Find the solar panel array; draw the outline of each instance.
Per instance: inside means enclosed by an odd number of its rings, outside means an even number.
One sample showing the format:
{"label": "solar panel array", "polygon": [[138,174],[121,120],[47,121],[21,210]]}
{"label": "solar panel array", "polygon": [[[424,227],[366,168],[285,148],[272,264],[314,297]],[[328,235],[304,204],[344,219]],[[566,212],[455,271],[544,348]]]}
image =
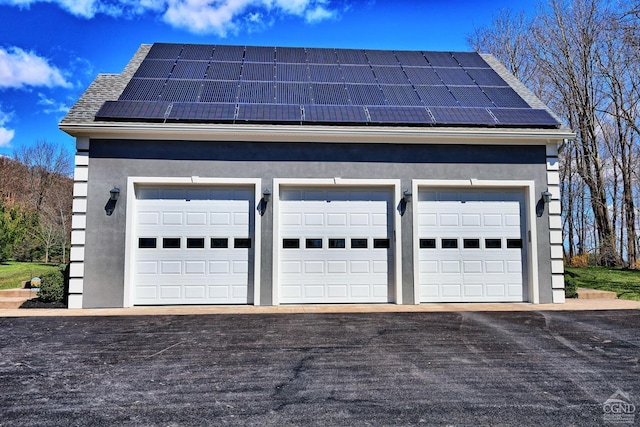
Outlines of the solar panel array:
{"label": "solar panel array", "polygon": [[96,115],[96,120],[115,121],[322,124],[444,126],[479,126],[556,128],[561,125],[545,110],[532,108],[475,52],[435,52],[240,46],[218,45],[190,45],[155,43],[118,100],[106,102]]}

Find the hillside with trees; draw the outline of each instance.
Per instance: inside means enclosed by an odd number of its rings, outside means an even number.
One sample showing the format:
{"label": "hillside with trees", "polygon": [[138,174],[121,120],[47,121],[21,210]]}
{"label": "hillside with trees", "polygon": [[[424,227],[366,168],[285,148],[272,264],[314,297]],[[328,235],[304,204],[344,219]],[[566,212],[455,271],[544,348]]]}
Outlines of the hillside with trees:
{"label": "hillside with trees", "polygon": [[638,268],[639,246],[638,230],[640,181],[640,1],[622,2],[602,0],[550,0],[539,8],[535,16],[527,17],[522,13],[504,10],[496,16],[491,26],[478,29],[468,37],[469,44],[477,51],[491,53],[557,113],[566,124],[577,133],[577,138],[564,144],[560,152],[561,189],[565,254],[570,263],[578,265],[589,263],[607,266],[623,265],[633,269]]}
{"label": "hillside with trees", "polygon": [[73,180],[70,176],[72,172],[72,160],[70,155],[59,145],[45,141],[39,141],[30,146],[25,146],[16,151],[13,158],[0,157],[0,262],[12,259],[22,261],[67,262],[70,240]]}

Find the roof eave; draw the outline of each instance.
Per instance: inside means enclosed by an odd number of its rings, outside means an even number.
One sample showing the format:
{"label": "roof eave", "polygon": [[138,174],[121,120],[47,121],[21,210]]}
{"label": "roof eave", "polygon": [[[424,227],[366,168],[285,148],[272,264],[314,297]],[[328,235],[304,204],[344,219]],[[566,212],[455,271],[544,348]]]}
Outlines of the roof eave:
{"label": "roof eave", "polygon": [[558,141],[575,139],[575,134],[568,129],[495,128],[414,127],[368,126],[364,127],[344,126],[257,125],[209,124],[204,125],[192,124],[165,124],[120,122],[116,123],[66,123],[62,122],[59,128],[74,137],[85,137],[97,139],[110,139],[114,138],[129,139],[188,140],[279,142],[294,142],[375,143],[440,143],[455,140],[463,140],[476,143],[511,144],[527,141]]}

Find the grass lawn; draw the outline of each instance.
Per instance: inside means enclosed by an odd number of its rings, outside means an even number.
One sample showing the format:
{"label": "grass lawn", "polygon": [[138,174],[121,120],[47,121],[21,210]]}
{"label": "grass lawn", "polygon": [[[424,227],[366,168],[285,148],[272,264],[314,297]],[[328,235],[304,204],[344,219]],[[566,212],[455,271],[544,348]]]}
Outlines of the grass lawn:
{"label": "grass lawn", "polygon": [[0,263],[0,289],[20,288],[22,280],[23,281],[29,280],[34,277],[38,277],[47,272],[57,270],[58,266],[57,264],[48,264],[33,262],[34,263],[9,261],[5,263]]}
{"label": "grass lawn", "polygon": [[601,267],[590,267],[578,268],[565,266],[565,284],[567,297],[572,297],[571,293],[574,288],[585,288],[612,291],[616,292],[619,298],[631,300],[640,300],[640,270],[629,270]]}

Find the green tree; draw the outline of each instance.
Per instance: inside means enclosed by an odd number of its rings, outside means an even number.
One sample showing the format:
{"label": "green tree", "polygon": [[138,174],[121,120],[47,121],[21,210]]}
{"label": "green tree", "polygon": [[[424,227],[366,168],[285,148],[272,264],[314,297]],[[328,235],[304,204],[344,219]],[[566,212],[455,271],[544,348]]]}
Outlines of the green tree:
{"label": "green tree", "polygon": [[9,206],[4,200],[0,200],[0,262],[4,262],[12,256],[15,246],[20,243],[27,233],[27,229],[30,221],[30,216],[28,212],[17,205]]}

